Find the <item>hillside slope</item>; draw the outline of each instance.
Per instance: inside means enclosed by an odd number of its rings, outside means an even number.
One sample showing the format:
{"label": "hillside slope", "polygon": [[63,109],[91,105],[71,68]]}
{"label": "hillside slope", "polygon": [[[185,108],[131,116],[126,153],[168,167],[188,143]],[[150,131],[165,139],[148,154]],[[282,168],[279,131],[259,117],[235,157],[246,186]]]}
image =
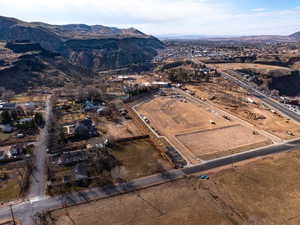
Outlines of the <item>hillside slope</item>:
{"label": "hillside slope", "polygon": [[57,88],[55,87],[60,87],[69,82],[81,82],[91,78],[95,75],[90,71],[74,65],[68,62],[65,58],[58,54],[50,52],[42,48],[39,44],[25,43],[10,43],[0,42],[0,65],[0,87],[3,87],[19,92],[25,91],[31,88],[50,87]]}
{"label": "hillside slope", "polygon": [[298,39],[300,39],[300,32],[297,32],[289,36],[290,37]]}
{"label": "hillside slope", "polygon": [[150,61],[156,54],[157,50],[164,47],[163,43],[154,37],[145,34],[133,28],[125,29],[121,29],[110,27],[101,26],[101,25],[90,26],[82,24],[58,25],[52,25],[38,22],[30,23],[25,22],[12,18],[0,17],[0,40],[12,41],[13,40],[28,40],[32,42],[38,43],[47,50],[59,53],[67,59],[73,64],[95,70],[100,70],[113,69],[127,66],[130,64],[142,64]]}

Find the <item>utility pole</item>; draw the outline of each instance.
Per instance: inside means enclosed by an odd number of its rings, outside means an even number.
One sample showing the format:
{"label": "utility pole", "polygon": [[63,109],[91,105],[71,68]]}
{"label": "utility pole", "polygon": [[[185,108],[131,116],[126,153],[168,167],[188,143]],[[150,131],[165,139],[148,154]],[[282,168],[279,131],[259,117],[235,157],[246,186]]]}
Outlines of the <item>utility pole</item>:
{"label": "utility pole", "polygon": [[16,225],[14,216],[13,212],[12,205],[10,205],[10,210],[13,223],[13,225]]}

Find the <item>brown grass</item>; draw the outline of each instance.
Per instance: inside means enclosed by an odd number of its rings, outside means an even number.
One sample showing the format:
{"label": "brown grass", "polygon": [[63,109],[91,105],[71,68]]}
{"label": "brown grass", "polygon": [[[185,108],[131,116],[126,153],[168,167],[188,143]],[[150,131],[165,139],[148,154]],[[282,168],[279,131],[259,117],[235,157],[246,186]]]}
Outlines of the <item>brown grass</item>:
{"label": "brown grass", "polygon": [[250,162],[241,166],[237,166],[214,172],[210,172],[210,180],[206,181],[195,178],[184,179],[137,192],[119,196],[86,204],[52,212],[56,225],[73,225],[72,221],[78,224],[90,225],[94,224],[117,225],[129,224],[134,225],[212,225],[258,225],[262,224],[273,225],[283,224],[292,225],[300,224],[299,208],[300,204],[300,181],[298,171],[300,164],[300,152],[290,152],[277,156]]}
{"label": "brown grass", "polygon": [[227,63],[223,64],[210,64],[209,66],[217,69],[224,70],[230,70],[247,69],[252,69],[269,70],[280,70],[291,71],[289,68],[285,67],[275,66],[259,64],[245,63]]}
{"label": "brown grass", "polygon": [[121,168],[117,171],[119,177],[120,176],[126,180],[130,180],[136,178],[150,175],[167,170],[172,168],[168,161],[163,160],[159,152],[155,147],[151,141],[146,139],[139,140],[117,144],[112,151],[114,156],[119,160],[122,164]]}

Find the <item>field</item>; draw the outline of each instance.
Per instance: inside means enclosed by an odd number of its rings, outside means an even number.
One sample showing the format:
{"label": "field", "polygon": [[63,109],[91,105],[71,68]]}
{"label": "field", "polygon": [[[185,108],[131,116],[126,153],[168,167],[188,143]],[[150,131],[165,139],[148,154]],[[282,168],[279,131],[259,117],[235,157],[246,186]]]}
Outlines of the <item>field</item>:
{"label": "field", "polygon": [[[187,88],[195,92],[197,97],[208,102],[213,105],[234,115],[252,124],[258,129],[263,130],[280,138],[286,140],[295,138],[300,136],[300,126],[296,123],[281,115],[273,112],[258,99],[251,95],[250,95],[240,88],[232,84],[227,81],[221,79],[217,79],[213,82],[204,82],[197,85],[188,85]],[[252,99],[256,104],[248,103],[248,98]],[[214,99],[209,99],[212,95]]]}
{"label": "field", "polygon": [[[137,107],[137,110],[139,114],[147,117],[150,121],[150,125],[160,134],[164,136],[185,155],[190,162],[195,163],[202,159],[206,159],[208,155],[213,158],[215,153],[225,152],[239,148],[261,143],[264,145],[268,138],[254,131],[246,125],[232,119],[224,118],[225,114],[206,105],[189,101],[184,101],[168,97],[157,97]],[[231,136],[231,132],[236,132],[235,135]],[[223,144],[227,141],[226,145]],[[238,141],[233,140],[238,139]]]}
{"label": "field", "polygon": [[117,175],[126,180],[130,180],[136,178],[150,175],[167,170],[173,168],[166,160],[163,160],[159,152],[151,142],[151,141],[147,139],[139,140],[117,144],[113,149],[113,155],[120,161],[122,165],[117,171]]}
{"label": "field", "polygon": [[46,95],[41,95],[31,96],[27,96],[19,95],[21,96],[17,96],[10,101],[13,102],[18,103],[35,102],[42,102],[46,101],[47,97]]}
{"label": "field", "polygon": [[118,122],[110,121],[106,119],[102,118],[101,120],[95,120],[97,124],[97,127],[101,130],[105,130],[105,135],[110,138],[117,139],[143,135],[141,131],[136,127],[132,120],[122,120]]}
{"label": "field", "polygon": [[231,70],[248,69],[256,69],[269,71],[276,70],[281,70],[290,71],[292,70],[286,67],[275,66],[259,64],[245,63],[225,63],[223,64],[210,64],[209,66],[217,69],[224,70]]}
{"label": "field", "polygon": [[73,207],[55,211],[51,213],[56,225],[66,225],[81,224],[90,225],[94,224],[117,225],[171,225],[214,225],[218,224],[223,225],[276,225],[280,224],[291,225],[300,225],[299,209],[300,205],[300,183],[298,171],[300,164],[300,152],[290,152],[275,156],[257,160],[214,171],[209,172],[210,179],[206,181],[191,177],[140,191]]}
{"label": "field", "polygon": [[85,119],[87,116],[86,114],[82,113],[70,113],[62,115],[59,119],[59,123],[62,124],[70,124],[75,122],[79,120]]}
{"label": "field", "polygon": [[21,197],[22,193],[22,176],[26,176],[26,174],[25,170],[20,168],[18,169],[6,169],[2,168],[1,170],[0,168],[0,199],[1,203],[2,203],[10,201],[15,200],[20,197]]}
{"label": "field", "polygon": [[[181,142],[190,150],[197,156],[200,157],[204,154],[209,154],[216,153],[224,151],[254,144],[262,143],[266,141],[265,137],[261,135],[253,135],[253,131],[246,127],[239,125],[232,126],[224,127],[212,129],[199,131],[191,133],[176,135],[177,139]],[[243,134],[241,139],[241,134]]]}

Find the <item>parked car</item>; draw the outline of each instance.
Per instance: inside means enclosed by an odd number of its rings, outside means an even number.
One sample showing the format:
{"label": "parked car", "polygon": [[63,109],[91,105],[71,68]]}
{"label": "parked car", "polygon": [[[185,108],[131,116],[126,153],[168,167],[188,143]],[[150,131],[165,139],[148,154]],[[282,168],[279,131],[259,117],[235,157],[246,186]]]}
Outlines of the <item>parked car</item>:
{"label": "parked car", "polygon": [[210,179],[209,178],[209,176],[207,175],[202,175],[198,176],[198,178],[206,180]]}

